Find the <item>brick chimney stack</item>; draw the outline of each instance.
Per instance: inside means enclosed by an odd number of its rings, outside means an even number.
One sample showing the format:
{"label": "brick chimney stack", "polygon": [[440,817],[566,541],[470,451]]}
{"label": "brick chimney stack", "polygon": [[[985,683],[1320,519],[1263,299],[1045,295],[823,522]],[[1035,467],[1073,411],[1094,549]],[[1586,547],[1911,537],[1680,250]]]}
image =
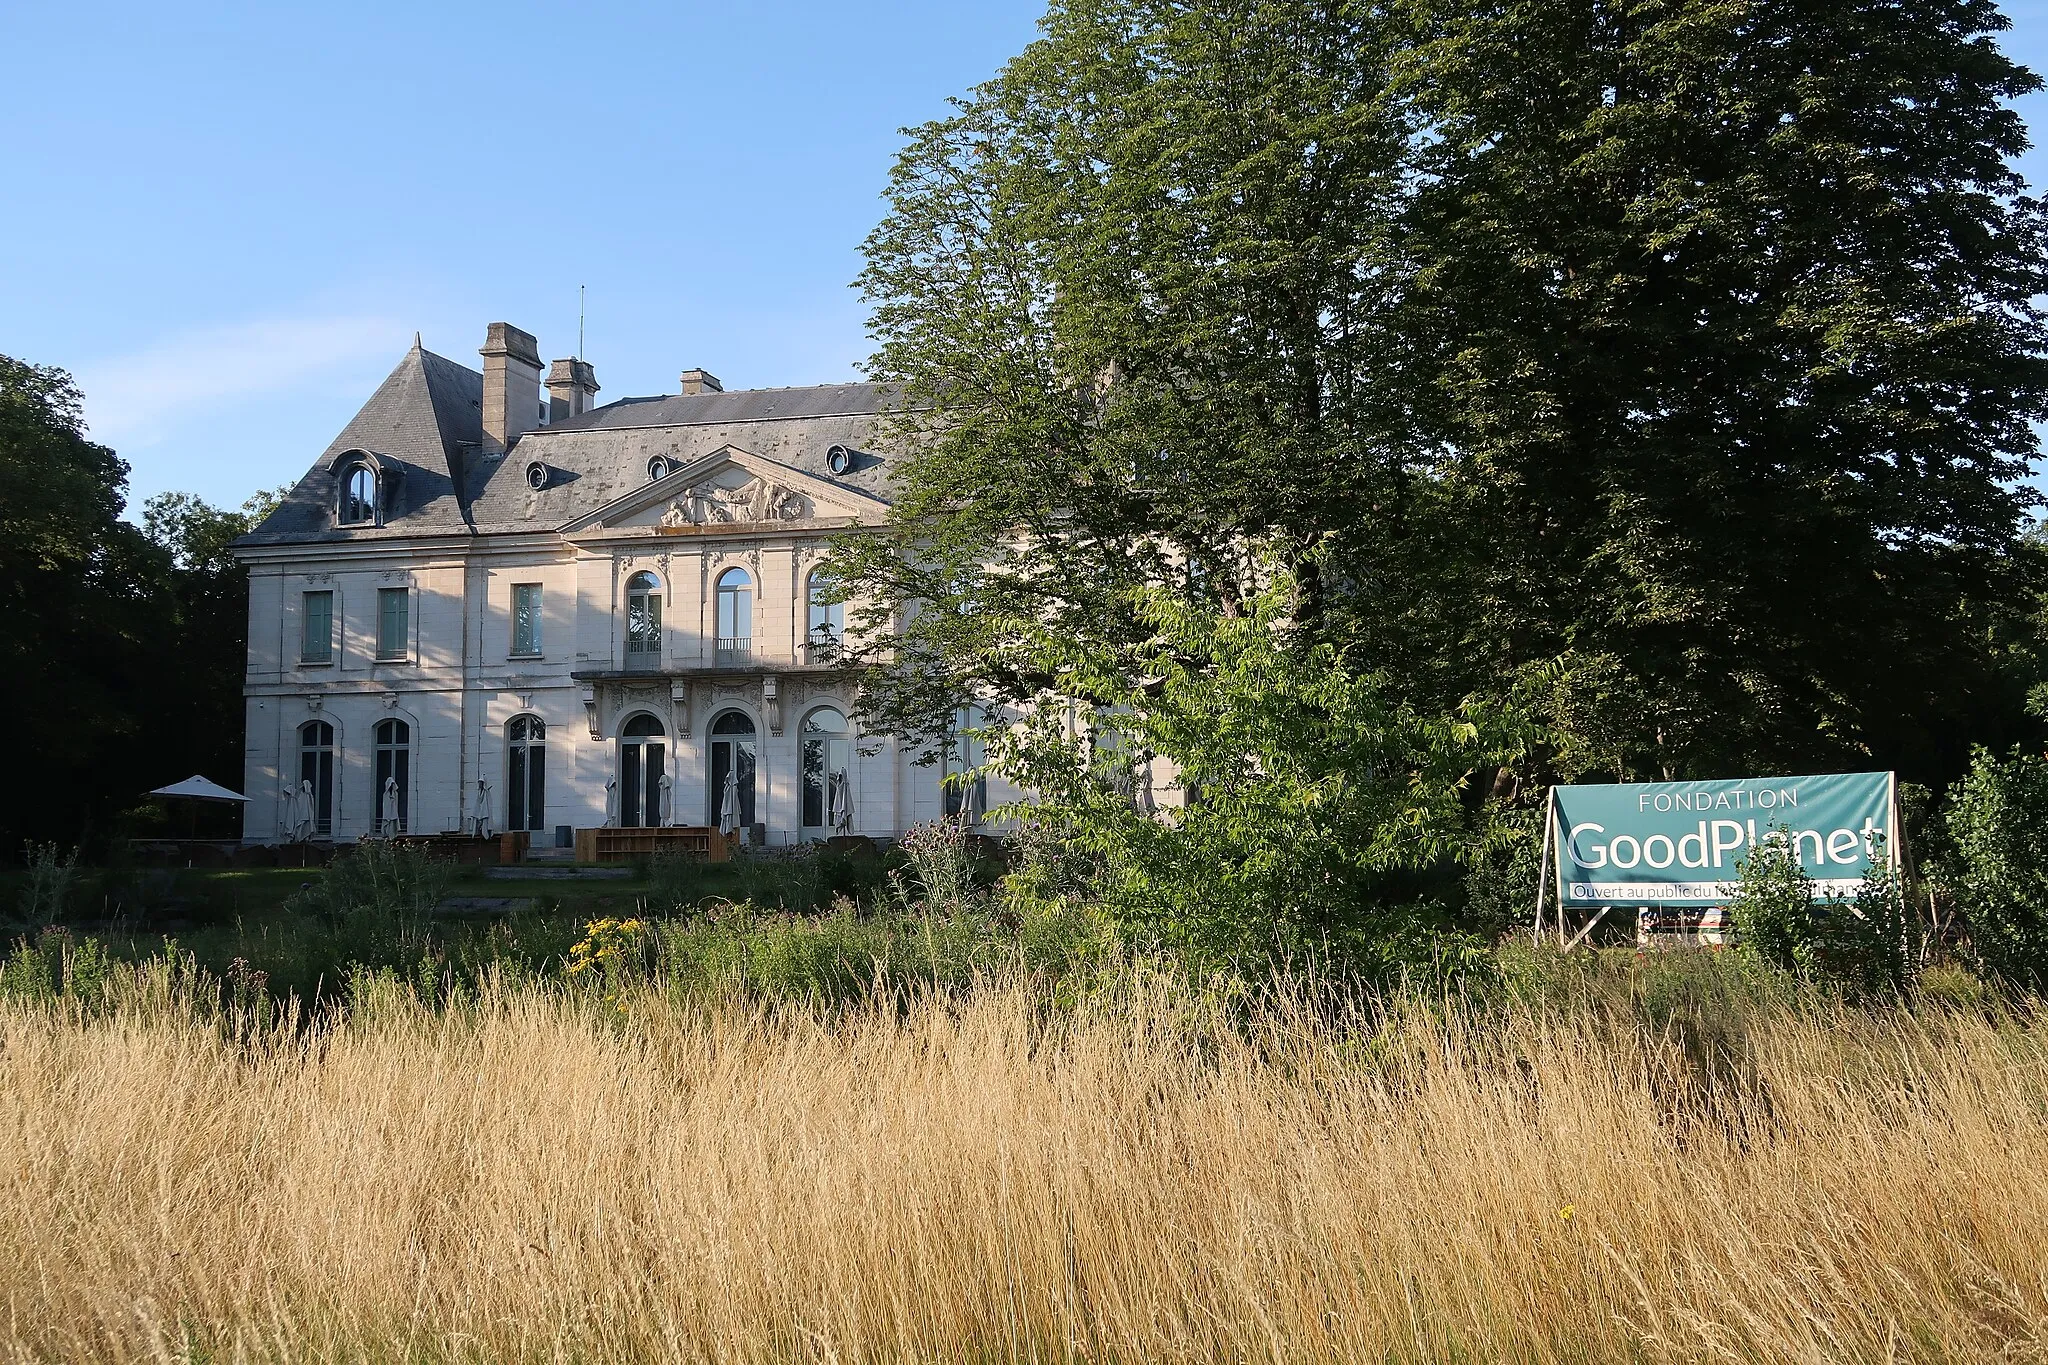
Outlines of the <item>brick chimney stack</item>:
{"label": "brick chimney stack", "polygon": [[723,392],[722,384],[716,376],[700,368],[694,368],[681,372],[681,393],[687,395]]}
{"label": "brick chimney stack", "polygon": [[550,397],[548,421],[552,423],[583,414],[594,406],[592,400],[600,387],[594,377],[594,367],[580,359],[559,359],[553,362],[548,374],[546,384]]}
{"label": "brick chimney stack", "polygon": [[484,359],[482,422],[486,448],[503,452],[520,436],[541,424],[540,383],[542,368],[535,336],[501,321],[489,324],[486,343],[479,351]]}

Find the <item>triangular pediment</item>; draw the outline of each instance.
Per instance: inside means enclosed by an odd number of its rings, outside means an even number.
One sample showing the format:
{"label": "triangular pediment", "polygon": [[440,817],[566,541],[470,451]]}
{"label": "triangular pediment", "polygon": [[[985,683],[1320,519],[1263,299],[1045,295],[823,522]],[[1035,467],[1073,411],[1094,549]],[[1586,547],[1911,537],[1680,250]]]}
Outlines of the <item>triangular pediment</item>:
{"label": "triangular pediment", "polygon": [[878,520],[888,507],[880,498],[729,445],[686,463],[562,527],[563,534],[629,530],[681,533],[721,530],[770,530],[819,522],[842,524],[847,521]]}

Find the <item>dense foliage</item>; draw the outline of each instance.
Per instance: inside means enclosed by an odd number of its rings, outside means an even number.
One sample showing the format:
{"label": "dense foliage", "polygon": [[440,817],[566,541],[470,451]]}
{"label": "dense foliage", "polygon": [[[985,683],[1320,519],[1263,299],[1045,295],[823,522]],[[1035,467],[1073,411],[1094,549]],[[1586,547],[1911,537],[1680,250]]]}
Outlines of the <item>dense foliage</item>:
{"label": "dense foliage", "polygon": [[[1217,761],[1275,774],[1274,756],[1324,746],[1333,773],[1358,756],[1313,722],[1278,748],[1254,698],[1198,642],[1262,614],[1248,604],[1278,583],[1292,591],[1280,644],[1303,676],[1346,671],[1385,713],[1437,724],[1513,709],[1538,732],[1511,753],[1465,755],[1463,853],[1482,869],[1514,862],[1485,848],[1551,782],[1887,767],[1934,786],[1961,773],[1970,745],[2039,734],[2024,701],[2039,681],[2040,548],[2025,538],[2036,422],[2048,416],[2043,214],[2012,168],[2027,139],[2010,101],[2040,84],[1996,45],[2006,19],[1984,0],[1790,5],[1769,0],[1354,4],[1301,0],[1056,0],[1036,42],[942,119],[913,131],[866,255],[878,374],[904,391],[895,534],[848,539],[838,557],[869,679],[867,722],[942,744],[963,702],[1011,716],[1078,708],[1063,761],[1040,748],[993,756],[1032,779],[1084,761],[1099,721],[1075,659],[1121,664],[1127,710],[1171,703],[1216,718]],[[1206,902],[1219,882],[1210,816],[1124,836],[1153,901]],[[1448,848],[1381,811],[1343,837],[1358,852],[1398,841],[1414,861]],[[1400,752],[1349,778],[1440,791],[1441,772]],[[1306,925],[1325,877],[1310,857],[1267,913]],[[1277,824],[1243,812],[1227,853],[1295,849]],[[1175,630],[1160,630],[1160,593],[1179,594]]]}
{"label": "dense foliage", "polygon": [[0,603],[8,625],[0,634],[0,704],[14,724],[16,777],[0,787],[0,858],[12,857],[27,839],[100,845],[149,789],[201,772],[233,786],[239,780],[242,730],[240,692],[246,637],[246,576],[224,550],[264,509],[259,501],[238,512],[222,512],[181,494],[151,500],[140,529],[125,520],[128,466],[85,435],[80,394],[67,373],[0,356]]}
{"label": "dense foliage", "polygon": [[[1211,953],[1313,954],[1339,940],[1373,953],[1399,941],[1416,912],[1391,874],[1418,872],[1470,854],[1465,805],[1473,772],[1517,759],[1532,733],[1522,710],[1510,702],[1475,701],[1452,716],[1418,711],[1402,699],[1392,679],[1360,668],[1326,643],[1295,647],[1284,616],[1292,599],[1285,579],[1245,600],[1243,614],[1226,618],[1164,589],[1134,589],[1128,609],[1151,634],[1128,649],[1016,622],[1001,627],[1030,657],[1020,670],[1055,674],[1061,684],[1014,711],[985,735],[990,761],[1034,793],[1026,815],[1090,865],[1079,890],[1143,943]],[[1170,772],[1178,794],[1193,798],[1162,812],[1152,774]]]}
{"label": "dense foliage", "polygon": [[2048,760],[2019,751],[2003,758],[1980,748],[1966,777],[1955,787],[1946,811],[1947,856],[1939,874],[1968,925],[1970,948],[1981,971],[2035,991],[2048,984]]}
{"label": "dense foliage", "polygon": [[1923,963],[1924,931],[1907,912],[1898,877],[1883,863],[1873,869],[1853,897],[1820,897],[1794,853],[1788,837],[1763,838],[1744,861],[1735,895],[1728,908],[1739,956],[1750,962],[1788,973],[1805,983],[1836,988],[1866,998],[1905,990]]}
{"label": "dense foliage", "polygon": [[1550,707],[1559,776],[1682,776],[1855,765],[1944,779],[1961,768],[1969,740],[2019,722],[2017,695],[2000,693],[1997,629],[2024,598],[2032,563],[2017,547],[2045,396],[2043,215],[2011,166],[2027,139],[2010,101],[2040,85],[1992,42],[2007,20],[1983,0],[1904,4],[1675,2],[1584,5],[1518,0],[1496,7],[1420,3],[1399,94],[1418,128],[1412,197],[1404,195],[1403,296],[1389,323],[1411,348],[1400,369],[1427,475],[1412,480],[1397,534],[1370,522],[1345,528],[1365,589],[1346,600],[1346,625],[1452,697],[1560,653],[1569,663]]}

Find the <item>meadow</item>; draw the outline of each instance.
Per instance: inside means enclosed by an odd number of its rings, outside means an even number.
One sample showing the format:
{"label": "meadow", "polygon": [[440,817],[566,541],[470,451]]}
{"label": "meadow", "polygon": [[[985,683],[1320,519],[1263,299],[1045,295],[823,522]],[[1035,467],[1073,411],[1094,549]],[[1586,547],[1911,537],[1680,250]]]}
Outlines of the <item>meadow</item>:
{"label": "meadow", "polygon": [[434,998],[395,973],[359,976],[346,998],[302,1012],[213,987],[186,959],[102,963],[54,993],[0,1000],[0,1358],[42,1361],[1353,1361],[2034,1360],[2048,1348],[2048,1023],[1952,973],[1930,973],[1909,999],[1856,1007],[1701,956],[1504,954],[1485,983],[1374,994],[1294,973],[1255,987],[1116,961],[1058,980],[1018,957],[953,983],[907,973],[849,992],[767,991],[672,948],[643,956],[617,933],[586,939],[587,970],[543,979],[496,968]]}

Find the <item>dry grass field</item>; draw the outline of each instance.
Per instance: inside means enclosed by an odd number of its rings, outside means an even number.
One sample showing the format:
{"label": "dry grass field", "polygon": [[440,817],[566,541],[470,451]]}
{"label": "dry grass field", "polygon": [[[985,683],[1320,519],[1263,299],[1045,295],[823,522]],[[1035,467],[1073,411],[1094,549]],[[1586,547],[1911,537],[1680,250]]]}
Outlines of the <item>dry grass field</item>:
{"label": "dry grass field", "polygon": [[1051,1013],[1024,988],[995,987],[951,1003],[835,1012],[636,995],[622,1009],[548,989],[506,990],[437,1014],[395,998],[322,1028],[243,1039],[159,1007],[85,1015],[59,1004],[0,1005],[0,1357],[22,1360],[632,1361],[1947,1361],[2048,1359],[2048,1024],[1938,1009],[1867,1014],[1785,1010],[1751,1020],[1719,1050],[1684,1028],[1647,1032],[1611,1009],[1403,1010],[1388,1018],[1314,1016],[1284,1002],[1227,1016],[1132,988],[1104,1005]]}

